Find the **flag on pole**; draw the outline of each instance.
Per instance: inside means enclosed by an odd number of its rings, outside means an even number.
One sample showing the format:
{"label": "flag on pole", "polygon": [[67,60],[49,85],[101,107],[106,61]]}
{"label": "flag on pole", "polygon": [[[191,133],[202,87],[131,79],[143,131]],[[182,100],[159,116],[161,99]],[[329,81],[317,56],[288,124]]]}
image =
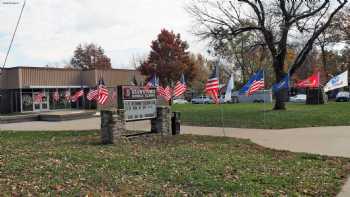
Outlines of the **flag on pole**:
{"label": "flag on pole", "polygon": [[71,98],[72,103],[73,102],[77,102],[78,101],[80,97],[84,96],[84,92],[82,88],[81,90],[77,91]]}
{"label": "flag on pole", "polygon": [[68,89],[65,93],[65,99],[70,102],[71,98],[71,94],[69,90]]}
{"label": "flag on pole", "polygon": [[327,92],[331,90],[337,89],[339,88],[348,86],[348,71],[346,71],[334,77],[326,84],[324,88],[324,92]]}
{"label": "flag on pole", "polygon": [[96,100],[98,97],[98,89],[92,89],[88,92],[87,97],[87,99],[90,101]]}
{"label": "flag on pole", "polygon": [[315,72],[315,73],[306,79],[301,81],[296,84],[296,87],[301,88],[316,88],[320,86],[320,74],[319,72]]}
{"label": "flag on pole", "polygon": [[182,74],[181,77],[180,81],[177,82],[174,89],[174,96],[177,97],[178,97],[185,93],[187,89],[187,86],[185,80],[184,74]]}
{"label": "flag on pole", "polygon": [[166,101],[167,101],[171,100],[172,96],[172,89],[168,86],[167,86],[164,91],[164,96],[163,96]]}
{"label": "flag on pole", "polygon": [[157,88],[159,85],[159,80],[156,75],[153,75],[151,79],[148,82],[145,87],[146,90],[152,88]]}
{"label": "flag on pole", "polygon": [[157,91],[157,95],[162,97],[167,101],[169,101],[170,100],[172,96],[171,97],[172,93],[172,89],[168,86],[165,88],[161,87],[163,86],[158,86]]}
{"label": "flag on pole", "polygon": [[56,102],[58,102],[60,98],[60,96],[58,91],[56,88],[56,90],[53,94],[53,100]]}
{"label": "flag on pole", "polygon": [[45,96],[43,92],[39,92],[39,93],[34,94],[34,101],[38,103],[42,103],[43,99],[44,95]]}
{"label": "flag on pole", "polygon": [[217,66],[215,66],[213,71],[207,82],[205,86],[205,91],[207,95],[211,97],[216,104],[220,103],[219,102],[219,84],[218,71]]}
{"label": "flag on pole", "polygon": [[274,93],[278,92],[283,89],[289,89],[289,82],[290,78],[289,74],[285,76],[280,82],[273,84],[272,89]]}
{"label": "flag on pole", "polygon": [[234,77],[232,73],[229,81],[227,85],[225,96],[224,101],[227,102],[231,101],[232,99],[232,92],[234,88]]}
{"label": "flag on pole", "polygon": [[102,105],[106,104],[106,102],[109,96],[109,92],[105,85],[104,86],[104,82],[102,78],[99,82],[98,92],[97,103]]}
{"label": "flag on pole", "polygon": [[265,87],[264,82],[264,72],[265,71],[261,70],[259,71],[249,79],[248,83],[244,85],[240,91],[241,94],[245,94],[249,96],[253,95],[253,94],[259,90],[263,89]]}

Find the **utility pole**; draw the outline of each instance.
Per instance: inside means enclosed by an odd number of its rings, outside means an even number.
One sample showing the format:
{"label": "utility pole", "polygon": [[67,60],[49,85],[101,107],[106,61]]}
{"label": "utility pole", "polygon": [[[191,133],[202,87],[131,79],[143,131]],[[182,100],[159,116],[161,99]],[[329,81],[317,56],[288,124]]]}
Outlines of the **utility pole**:
{"label": "utility pole", "polygon": [[[19,25],[21,20],[24,9],[26,4],[26,0],[24,0],[21,10],[19,17],[16,24],[14,32],[13,32],[9,47],[6,54],[4,62],[2,67],[2,71],[5,68],[9,54],[11,50],[15,36]],[[5,2],[2,4],[8,4],[6,5],[13,4],[18,4],[14,2]]]}

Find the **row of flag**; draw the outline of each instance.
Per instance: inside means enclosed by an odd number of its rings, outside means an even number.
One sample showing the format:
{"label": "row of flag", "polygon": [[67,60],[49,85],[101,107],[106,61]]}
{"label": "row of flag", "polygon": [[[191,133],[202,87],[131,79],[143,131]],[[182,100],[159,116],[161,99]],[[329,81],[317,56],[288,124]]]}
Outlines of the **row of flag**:
{"label": "row of flag", "polygon": [[[88,93],[86,98],[90,101],[95,101],[99,104],[104,105],[108,100],[109,96],[109,92],[105,85],[104,84],[103,80],[99,80],[99,84],[95,89],[91,89]],[[84,91],[85,90],[81,89],[77,91],[72,95],[71,96],[71,92],[68,90],[66,91],[64,96],[67,101],[72,102],[77,102],[80,98],[84,96]],[[35,94],[33,100],[34,98],[34,102],[38,102],[39,103],[43,102],[43,97],[44,99],[45,95],[43,92],[38,92],[40,93]],[[53,100],[57,103],[60,99],[60,96],[58,90],[56,90],[52,95]],[[116,99],[116,93],[117,92],[113,91],[112,96],[112,98]]]}
{"label": "row of flag", "polygon": [[184,75],[182,73],[180,80],[176,82],[174,89],[168,86],[164,87],[159,84],[159,78],[155,75],[153,75],[151,79],[148,82],[145,87],[145,89],[155,88],[157,92],[157,95],[162,97],[165,99],[163,100],[169,101],[174,97],[178,97],[182,95],[186,92],[187,88]]}
{"label": "row of flag", "polygon": [[[243,94],[249,96],[253,95],[256,92],[265,88],[264,74],[264,70],[260,70],[254,74],[249,80],[240,90],[240,94]],[[205,89],[206,94],[212,98],[215,103],[219,103],[219,94],[220,90],[218,70],[217,67],[215,67],[206,84]],[[348,86],[348,71],[346,71],[334,77],[326,84],[324,88],[324,92],[327,92],[331,90]],[[295,84],[295,87],[300,88],[320,88],[320,72],[316,72],[306,79],[300,81]],[[290,85],[290,76],[288,73],[280,82],[273,84],[272,89],[273,92],[276,93],[284,89],[289,89]],[[226,101],[230,101],[232,92],[234,88],[234,82],[233,75],[231,75],[230,79],[226,87],[226,92],[224,100]]]}

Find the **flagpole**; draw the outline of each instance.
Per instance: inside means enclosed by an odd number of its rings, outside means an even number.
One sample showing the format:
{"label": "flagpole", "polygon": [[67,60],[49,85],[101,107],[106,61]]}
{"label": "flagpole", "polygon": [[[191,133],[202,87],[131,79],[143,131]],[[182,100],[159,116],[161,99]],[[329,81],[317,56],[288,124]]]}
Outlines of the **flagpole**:
{"label": "flagpole", "polygon": [[[220,96],[221,91],[219,87],[219,96],[218,94],[219,98],[217,99],[219,99],[219,103],[221,112],[221,115],[222,129],[224,137],[226,137],[225,129],[224,124],[224,117],[223,106],[220,102],[220,100],[221,94]],[[217,74],[218,80],[219,81],[220,81],[220,70],[216,70]],[[219,61],[217,65],[217,69],[219,69],[220,64],[221,60],[220,62],[221,59],[219,57]],[[220,82],[219,83],[219,86],[220,88]]]}
{"label": "flagpole", "polygon": [[264,97],[263,95],[264,100],[263,109],[264,123],[264,128],[266,128],[266,95],[265,88],[266,90],[265,85],[265,71],[263,68],[263,76],[264,86],[263,93]]}

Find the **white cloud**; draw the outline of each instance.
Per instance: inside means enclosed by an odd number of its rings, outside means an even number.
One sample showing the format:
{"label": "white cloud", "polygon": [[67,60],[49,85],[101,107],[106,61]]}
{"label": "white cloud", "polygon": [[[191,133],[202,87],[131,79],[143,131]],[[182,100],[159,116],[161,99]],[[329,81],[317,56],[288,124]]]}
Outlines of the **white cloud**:
{"label": "white cloud", "polygon": [[[75,47],[80,43],[95,42],[103,47],[112,60],[112,64],[117,67],[127,65],[132,57],[132,55],[141,55],[149,50],[150,42],[155,39],[161,28],[169,29],[181,34],[183,39],[188,41],[192,47],[191,50],[197,52],[201,51],[203,45],[195,42],[196,39],[189,32],[191,25],[191,20],[184,8],[186,0],[135,0],[125,1],[105,0],[101,1],[91,0],[28,0],[23,16],[21,24],[17,34],[14,47],[9,61],[9,65],[32,65],[56,63],[69,60]],[[0,7],[0,17],[8,19],[0,26],[0,48],[2,52],[6,50],[15,24],[20,11],[21,5],[2,5]]]}

